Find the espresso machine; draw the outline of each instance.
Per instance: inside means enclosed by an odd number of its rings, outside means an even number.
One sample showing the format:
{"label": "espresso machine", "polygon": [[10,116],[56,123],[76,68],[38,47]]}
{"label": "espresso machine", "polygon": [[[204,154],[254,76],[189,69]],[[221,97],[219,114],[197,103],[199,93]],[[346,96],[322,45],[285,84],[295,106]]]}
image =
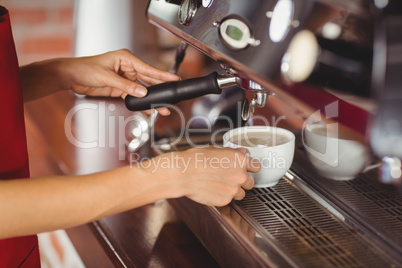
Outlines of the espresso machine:
{"label": "espresso machine", "polygon": [[[214,72],[203,77],[152,86],[145,98],[126,97],[126,106],[131,110],[152,109],[209,94],[219,94],[228,87],[236,86],[248,92],[238,112],[245,122],[255,114],[269,110],[270,100],[276,97],[289,115],[305,121],[317,112],[321,119],[339,123],[364,141],[369,149],[372,167],[347,180],[334,180],[319,173],[309,160],[302,139],[303,127],[292,128],[297,137],[294,161],[291,168],[275,187],[255,188],[247,193],[245,198],[222,208],[202,206],[184,197],[169,201],[184,221],[222,267],[402,267],[402,200],[401,179],[402,139],[402,56],[402,6],[399,1],[385,0],[297,0],[150,0],[146,12],[149,21],[181,39],[183,43],[178,50],[176,69],[187,45],[192,46],[220,64],[223,72],[219,74]],[[159,152],[186,149],[181,142],[180,148],[167,142],[169,138],[157,143]],[[329,103],[336,103],[338,111],[331,114]],[[319,107],[320,100],[328,100]]]}

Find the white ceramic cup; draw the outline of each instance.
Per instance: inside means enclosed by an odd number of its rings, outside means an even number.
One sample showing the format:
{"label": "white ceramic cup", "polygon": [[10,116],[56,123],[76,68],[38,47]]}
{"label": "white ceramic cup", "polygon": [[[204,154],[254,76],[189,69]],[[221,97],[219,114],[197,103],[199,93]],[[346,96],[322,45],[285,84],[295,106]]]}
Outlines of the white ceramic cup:
{"label": "white ceramic cup", "polygon": [[[259,160],[261,164],[261,170],[257,173],[250,173],[254,180],[256,188],[271,187],[276,185],[289,169],[293,161],[295,146],[295,137],[293,133],[285,129],[281,128],[266,126],[247,126],[230,130],[224,134],[223,139],[224,147],[237,148],[246,148],[250,156]],[[251,146],[239,145],[232,137],[239,137],[236,135],[240,135],[243,137],[254,136],[255,133],[262,137],[269,135],[273,135],[273,141],[275,142],[277,135],[286,140],[283,144],[269,145],[270,146],[265,145]]]}
{"label": "white ceramic cup", "polygon": [[313,166],[317,169],[318,173],[323,176],[335,180],[350,180],[354,178],[366,168],[370,162],[370,154],[367,146],[345,135],[338,130],[337,124],[312,123],[306,126],[303,131],[303,141],[305,150],[308,157]]}

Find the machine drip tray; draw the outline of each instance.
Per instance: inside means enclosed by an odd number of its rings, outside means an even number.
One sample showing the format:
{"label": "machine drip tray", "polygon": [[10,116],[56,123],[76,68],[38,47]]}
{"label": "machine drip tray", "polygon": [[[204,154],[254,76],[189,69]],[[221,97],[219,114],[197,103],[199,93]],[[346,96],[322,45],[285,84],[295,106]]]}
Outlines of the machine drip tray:
{"label": "machine drip tray", "polygon": [[367,237],[362,229],[353,228],[346,224],[341,214],[334,213],[334,208],[330,208],[325,201],[313,200],[294,183],[295,175],[291,175],[292,179],[284,177],[276,186],[269,188],[255,188],[247,194],[244,199],[233,204],[234,209],[245,218],[247,222],[253,226],[262,237],[273,240],[283,250],[282,254],[286,254],[298,267],[397,267],[397,262],[392,260]]}
{"label": "machine drip tray", "polygon": [[402,267],[402,195],[398,188],[392,185],[384,185],[377,180],[377,171],[373,170],[349,181],[333,181],[319,176],[308,161],[300,144],[296,144],[295,159],[291,169],[279,182],[276,186],[268,188],[255,188],[247,193],[243,200],[231,202],[230,206],[220,208],[203,206],[186,198],[169,200],[179,215],[215,258],[224,267],[337,267]]}
{"label": "machine drip tray", "polygon": [[[320,268],[327,267],[402,267],[401,257],[398,252],[401,248],[391,248],[382,242],[381,233],[373,233],[364,226],[357,224],[317,195],[307,190],[303,181],[294,174],[289,173],[276,186],[268,188],[255,188],[247,193],[243,200],[232,202],[228,208],[219,208],[203,206],[185,198],[170,200],[172,205],[181,217],[220,264],[224,267],[292,267]],[[392,232],[402,232],[402,223]],[[250,237],[250,228],[254,231]],[[341,182],[347,184],[351,182]]]}

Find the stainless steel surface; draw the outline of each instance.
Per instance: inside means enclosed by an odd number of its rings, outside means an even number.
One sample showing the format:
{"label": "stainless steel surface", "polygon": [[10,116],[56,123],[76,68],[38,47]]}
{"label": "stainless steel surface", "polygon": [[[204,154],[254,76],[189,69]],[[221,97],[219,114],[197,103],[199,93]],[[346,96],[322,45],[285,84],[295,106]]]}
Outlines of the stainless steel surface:
{"label": "stainless steel surface", "polygon": [[250,104],[250,110],[251,114],[254,113],[256,107],[257,108],[262,108],[266,105],[268,97],[268,93],[264,91],[256,91],[254,94],[254,96]]}
{"label": "stainless steel surface", "polygon": [[256,91],[250,103],[247,99],[243,100],[241,116],[243,120],[248,120],[252,115],[255,111],[255,108],[262,108],[266,105],[268,97],[269,94],[265,91]]}
{"label": "stainless steel surface", "polygon": [[242,119],[246,121],[247,120],[249,119],[250,115],[253,112],[249,109],[251,109],[250,104],[250,103],[247,98],[245,98],[242,104],[242,108],[241,115]]}
{"label": "stainless steel surface", "polygon": [[219,76],[217,81],[218,85],[220,88],[224,88],[233,86],[237,86],[239,84],[238,81],[238,77],[236,77],[232,75],[221,75]]}

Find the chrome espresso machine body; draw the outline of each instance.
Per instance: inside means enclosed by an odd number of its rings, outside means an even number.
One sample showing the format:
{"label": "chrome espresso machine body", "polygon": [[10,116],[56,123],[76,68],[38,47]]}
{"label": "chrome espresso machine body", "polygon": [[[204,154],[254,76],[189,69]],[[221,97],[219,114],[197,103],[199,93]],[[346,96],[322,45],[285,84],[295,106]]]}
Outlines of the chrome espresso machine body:
{"label": "chrome espresso machine body", "polygon": [[[399,185],[402,138],[401,106],[402,94],[402,9],[399,1],[323,0],[150,0],[147,11],[149,21],[173,34],[218,62],[227,71],[224,76],[210,75],[208,87],[218,88],[213,93],[219,94],[222,87],[235,84],[253,93],[252,102],[243,104],[243,115],[246,120],[249,112],[265,106],[268,95],[279,99],[301,118],[307,118],[315,111],[313,98],[305,98],[306,87],[344,100],[352,106],[368,103],[375,109],[364,109],[370,119],[365,133],[358,133],[366,139],[378,164],[351,180],[339,181],[323,178],[308,160],[300,137],[302,129],[295,129],[297,138],[295,157],[292,167],[275,187],[250,190],[244,199],[223,208],[201,206],[185,198],[170,201],[178,213],[222,267],[402,267],[402,193]],[[203,95],[199,92],[181,98],[191,98]],[[343,118],[330,118],[341,123]],[[358,115],[350,113],[348,119]],[[358,131],[349,125],[352,131]]]}

